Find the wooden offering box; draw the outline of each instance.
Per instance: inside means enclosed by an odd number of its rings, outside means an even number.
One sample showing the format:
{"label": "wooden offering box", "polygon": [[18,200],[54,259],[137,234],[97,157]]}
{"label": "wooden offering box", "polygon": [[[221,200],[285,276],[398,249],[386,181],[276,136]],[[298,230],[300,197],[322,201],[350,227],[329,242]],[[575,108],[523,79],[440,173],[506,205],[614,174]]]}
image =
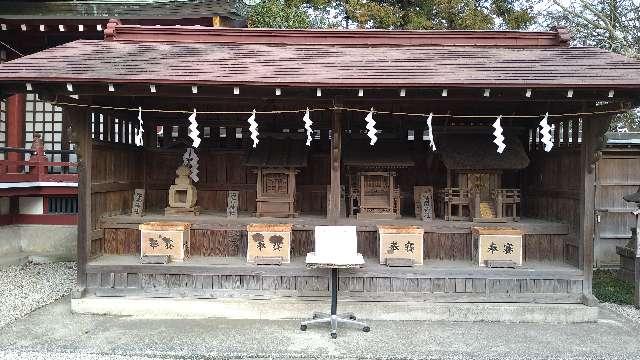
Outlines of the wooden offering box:
{"label": "wooden offering box", "polygon": [[149,222],[138,225],[141,232],[141,257],[148,255],[156,256],[159,255],[168,255],[171,261],[182,261],[190,256],[190,232],[191,224],[182,222]]}
{"label": "wooden offering box", "polygon": [[247,248],[247,262],[252,263],[257,262],[261,262],[266,259],[279,259],[281,263],[290,263],[291,236],[292,224],[247,224],[248,243]]}
{"label": "wooden offering box", "polygon": [[494,264],[504,264],[507,268],[510,262],[514,266],[521,266],[523,257],[523,232],[517,229],[509,228],[472,227],[474,250],[474,260],[477,260],[479,266],[486,266],[490,262]]}
{"label": "wooden offering box", "polygon": [[380,264],[387,264],[389,259],[408,259],[415,265],[423,265],[423,246],[424,228],[417,226],[401,226],[385,225],[383,226],[378,226]]}

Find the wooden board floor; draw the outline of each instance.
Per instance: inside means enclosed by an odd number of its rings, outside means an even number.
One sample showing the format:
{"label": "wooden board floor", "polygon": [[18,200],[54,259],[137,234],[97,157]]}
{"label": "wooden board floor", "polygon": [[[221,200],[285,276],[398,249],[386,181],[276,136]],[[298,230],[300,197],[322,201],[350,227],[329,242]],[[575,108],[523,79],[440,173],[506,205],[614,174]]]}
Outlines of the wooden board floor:
{"label": "wooden board floor", "polygon": [[[309,275],[328,274],[327,269],[310,269],[306,267],[305,257],[293,257],[290,263],[279,265],[258,265],[247,263],[245,258],[237,256],[231,257],[214,257],[194,256],[182,262],[172,262],[168,264],[142,264],[139,256],[121,255],[104,255],[90,261],[88,265],[88,272],[118,271],[148,273],[182,273],[254,275],[290,275],[294,274]],[[580,269],[567,264],[563,264],[539,262],[525,262],[522,267],[514,269],[492,269],[478,266],[470,261],[441,261],[425,260],[424,265],[411,267],[389,267],[379,264],[378,259],[370,258],[365,258],[366,264],[361,268],[340,270],[341,275],[354,277],[400,276],[408,278],[415,277],[449,277],[454,276],[492,278],[511,278],[515,277],[534,278],[555,278],[570,279],[581,278],[583,273]]]}
{"label": "wooden board floor", "polygon": [[[143,217],[127,215],[118,215],[106,217],[101,220],[101,228],[132,228],[137,229],[139,224],[146,222],[163,221],[180,221],[192,223],[192,229],[210,229],[245,230],[247,224],[256,223],[292,223],[294,230],[313,230],[313,227],[320,225],[329,225],[329,221],[324,216],[314,215],[308,215],[292,218],[257,218],[247,213],[241,213],[237,219],[227,218],[224,213],[205,211],[198,216],[188,215],[167,215],[149,212]],[[422,221],[412,217],[405,217],[395,220],[358,220],[354,218],[345,218],[339,219],[337,225],[356,225],[359,231],[377,231],[377,225],[388,225],[423,226],[425,232],[438,233],[469,233],[472,227],[478,226],[487,227],[508,227],[520,229],[526,234],[550,234],[565,235],[569,233],[569,225],[564,223],[530,218],[523,218],[517,222],[493,223],[484,223],[460,221],[447,221],[439,219],[428,221]]]}

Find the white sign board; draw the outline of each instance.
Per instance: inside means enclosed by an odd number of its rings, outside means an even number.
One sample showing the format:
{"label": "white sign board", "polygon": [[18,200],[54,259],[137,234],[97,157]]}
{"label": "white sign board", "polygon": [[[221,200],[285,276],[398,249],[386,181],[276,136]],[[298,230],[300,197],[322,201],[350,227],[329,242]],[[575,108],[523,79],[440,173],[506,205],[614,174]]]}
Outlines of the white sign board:
{"label": "white sign board", "polygon": [[355,226],[315,226],[315,245],[314,262],[340,265],[343,264],[356,264],[363,258],[357,254],[357,234]]}

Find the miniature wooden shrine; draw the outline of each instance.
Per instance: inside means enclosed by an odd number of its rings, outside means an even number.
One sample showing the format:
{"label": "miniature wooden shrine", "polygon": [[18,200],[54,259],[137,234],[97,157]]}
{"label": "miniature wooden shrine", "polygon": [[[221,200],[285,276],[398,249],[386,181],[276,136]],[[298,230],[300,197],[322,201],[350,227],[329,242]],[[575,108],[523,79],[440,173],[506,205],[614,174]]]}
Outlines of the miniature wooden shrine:
{"label": "miniature wooden shrine", "polygon": [[296,184],[296,175],[301,167],[305,167],[307,163],[307,152],[302,142],[293,140],[281,139],[265,139],[249,155],[245,165],[257,169],[256,217],[291,217],[296,216],[295,204]]}
{"label": "miniature wooden shrine", "polygon": [[400,191],[397,180],[397,169],[412,167],[414,163],[409,154],[401,152],[394,148],[393,143],[383,144],[373,147],[359,142],[355,142],[345,151],[343,160],[348,179],[348,209],[351,216],[356,215],[357,219],[400,219],[401,202]]}
{"label": "miniature wooden shrine", "polygon": [[192,183],[190,176],[189,178],[190,171],[188,167],[184,165],[180,165],[176,170],[176,177],[173,185],[170,185],[168,199],[169,205],[165,210],[165,214],[170,215],[189,214],[198,215],[201,209],[196,205],[197,199],[197,192],[196,188]]}
{"label": "miniature wooden shrine", "polygon": [[512,136],[506,140],[507,147],[502,154],[498,153],[494,149],[484,146],[486,142],[485,136],[480,135],[457,134],[442,136],[440,154],[447,171],[447,187],[440,191],[440,201],[441,213],[445,220],[469,220],[482,222],[489,221],[503,221],[510,220],[515,221],[519,220],[520,188],[505,188],[502,183],[506,172],[514,172],[524,168],[529,164],[529,160],[519,139]]}

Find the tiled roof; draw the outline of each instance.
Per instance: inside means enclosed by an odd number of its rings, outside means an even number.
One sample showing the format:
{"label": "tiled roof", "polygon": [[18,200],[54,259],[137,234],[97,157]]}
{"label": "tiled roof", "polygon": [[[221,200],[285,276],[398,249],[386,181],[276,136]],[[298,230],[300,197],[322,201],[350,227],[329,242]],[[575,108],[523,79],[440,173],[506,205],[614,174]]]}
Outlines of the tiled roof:
{"label": "tiled roof", "polygon": [[280,44],[145,42],[79,40],[0,65],[0,80],[83,81],[202,84],[235,84],[350,87],[424,86],[551,87],[640,87],[640,62],[596,48],[580,47],[554,47],[508,48],[461,46],[383,46]]}
{"label": "tiled roof", "polygon": [[120,1],[91,0],[79,1],[0,1],[0,18],[7,19],[46,19],[63,18],[67,19],[88,18],[102,18],[106,19],[113,18],[125,19],[130,18],[181,18],[210,17],[216,15],[237,19],[241,18],[238,7],[238,1],[232,0],[142,0]]}

